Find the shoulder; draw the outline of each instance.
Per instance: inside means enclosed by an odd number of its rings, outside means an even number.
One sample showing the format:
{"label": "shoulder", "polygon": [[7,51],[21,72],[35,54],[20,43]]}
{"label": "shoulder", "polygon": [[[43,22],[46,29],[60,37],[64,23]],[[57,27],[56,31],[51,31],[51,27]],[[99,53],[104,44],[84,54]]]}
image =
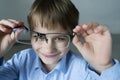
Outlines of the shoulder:
{"label": "shoulder", "polygon": [[81,56],[76,53],[75,53],[71,51],[69,51],[67,57],[70,57],[70,60],[75,64],[87,64],[86,60]]}
{"label": "shoulder", "polygon": [[36,56],[36,55],[33,49],[31,48],[26,49],[22,50],[17,53],[19,56],[34,56],[32,57]]}
{"label": "shoulder", "polygon": [[76,69],[83,70],[85,71],[89,64],[88,63],[82,56],[78,55],[75,54],[77,53],[75,53],[71,51],[70,50],[69,55],[71,55],[71,58],[69,60],[69,66],[71,66],[71,67]]}
{"label": "shoulder", "polygon": [[20,51],[15,54],[16,56],[21,57],[27,57],[27,56],[31,57],[35,57],[36,55],[33,49],[31,48],[27,48],[29,49],[25,49]]}
{"label": "shoulder", "polygon": [[68,65],[68,71],[72,71],[70,72],[74,74],[71,75],[80,76],[85,76],[83,77],[87,76],[88,72],[87,70],[88,66],[88,62],[81,56],[79,55],[75,55],[77,54],[71,51],[68,51],[70,52],[66,55],[71,55],[69,59],[66,60],[70,60],[67,62],[69,62]]}
{"label": "shoulder", "polygon": [[23,64],[23,62],[29,61],[29,62],[35,59],[36,58],[36,54],[32,48],[27,48],[29,49],[25,49],[20,51],[13,55],[13,57],[11,59],[15,61],[17,61],[21,64]]}

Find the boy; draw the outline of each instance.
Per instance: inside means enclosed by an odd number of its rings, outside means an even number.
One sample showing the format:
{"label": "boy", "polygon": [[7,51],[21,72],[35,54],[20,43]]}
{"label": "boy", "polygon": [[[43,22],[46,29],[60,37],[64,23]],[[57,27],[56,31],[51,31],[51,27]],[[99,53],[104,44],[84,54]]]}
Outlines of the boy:
{"label": "boy", "polygon": [[[28,20],[30,31],[32,48],[27,49],[21,51],[16,54],[9,60],[0,67],[0,79],[3,80],[116,80],[120,79],[120,65],[118,61],[111,58],[111,37],[110,33],[106,27],[101,25],[92,23],[88,24],[78,25],[79,12],[71,2],[70,0],[35,0],[28,15]],[[1,62],[3,59],[3,57],[14,43],[16,39],[24,28],[24,24],[21,22],[12,19],[8,19],[6,20],[1,20],[0,23],[0,52]],[[72,40],[73,43],[82,55],[84,57],[79,57],[74,54],[70,49],[69,51],[69,45]],[[14,32],[13,33],[13,29],[17,26],[20,26],[20,29],[18,29]],[[84,38],[84,42],[79,39],[79,34]],[[104,47],[103,45],[104,42]]]}

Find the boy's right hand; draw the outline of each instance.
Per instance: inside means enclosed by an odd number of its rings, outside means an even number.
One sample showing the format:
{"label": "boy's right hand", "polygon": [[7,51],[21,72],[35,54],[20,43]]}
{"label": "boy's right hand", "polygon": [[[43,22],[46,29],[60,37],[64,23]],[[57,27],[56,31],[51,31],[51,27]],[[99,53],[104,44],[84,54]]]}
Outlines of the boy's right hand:
{"label": "boy's right hand", "polygon": [[[20,32],[22,31],[24,27],[23,23],[12,19],[5,19],[7,20],[4,19],[0,21],[0,58],[4,56],[6,52],[10,49],[15,42],[15,40]],[[16,32],[13,32],[13,30],[16,26],[20,26],[20,30],[19,28]]]}

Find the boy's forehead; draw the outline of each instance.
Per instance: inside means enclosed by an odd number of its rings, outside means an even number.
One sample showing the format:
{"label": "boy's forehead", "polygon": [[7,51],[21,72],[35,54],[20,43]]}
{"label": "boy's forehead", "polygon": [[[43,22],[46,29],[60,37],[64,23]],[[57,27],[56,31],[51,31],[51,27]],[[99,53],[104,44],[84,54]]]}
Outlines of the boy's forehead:
{"label": "boy's forehead", "polygon": [[[65,32],[68,33],[66,32],[71,33],[72,29],[71,31],[72,28],[69,26],[65,24],[61,24],[61,22],[57,21],[55,21],[55,22],[49,19],[46,19],[46,18],[43,20],[40,19],[42,18],[35,16],[34,16],[32,20],[32,24],[33,23],[31,27],[31,29],[37,31],[41,28],[44,28],[50,31],[54,30],[57,31],[57,29],[59,33],[59,31],[64,32],[63,31]],[[62,30],[62,31],[61,31],[61,30]]]}
{"label": "boy's forehead", "polygon": [[67,31],[68,30],[64,30],[62,26],[57,26],[53,28],[50,26],[52,28],[45,27],[47,26],[39,26],[41,25],[34,27],[34,29],[33,30],[38,32],[45,33],[66,33]]}
{"label": "boy's forehead", "polygon": [[33,21],[33,29],[36,28],[45,28],[49,30],[52,30],[56,28],[64,28],[64,26],[60,25],[60,23],[59,22],[55,22],[55,23],[49,20],[50,19],[42,20],[38,18],[35,18]]}

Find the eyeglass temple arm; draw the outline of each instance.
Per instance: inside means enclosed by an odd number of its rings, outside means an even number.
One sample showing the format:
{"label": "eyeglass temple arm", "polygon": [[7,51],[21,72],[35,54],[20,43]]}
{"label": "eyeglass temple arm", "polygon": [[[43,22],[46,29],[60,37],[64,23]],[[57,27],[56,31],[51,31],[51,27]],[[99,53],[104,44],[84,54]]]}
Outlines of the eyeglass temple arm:
{"label": "eyeglass temple arm", "polygon": [[70,35],[71,41],[75,35],[81,36],[80,35],[80,33],[73,32],[73,34],[70,34]]}
{"label": "eyeglass temple arm", "polygon": [[[17,31],[15,30],[22,28],[19,26],[15,26],[17,27],[13,28],[13,32]],[[29,29],[25,26],[24,27],[24,28],[27,32]]]}
{"label": "eyeglass temple arm", "polygon": [[48,38],[47,40],[46,34],[42,33],[39,33],[32,30],[29,30],[32,32],[37,34],[38,35],[33,37],[36,37],[36,42],[40,36],[41,38],[41,35],[45,37],[45,40],[47,44],[48,42]]}

